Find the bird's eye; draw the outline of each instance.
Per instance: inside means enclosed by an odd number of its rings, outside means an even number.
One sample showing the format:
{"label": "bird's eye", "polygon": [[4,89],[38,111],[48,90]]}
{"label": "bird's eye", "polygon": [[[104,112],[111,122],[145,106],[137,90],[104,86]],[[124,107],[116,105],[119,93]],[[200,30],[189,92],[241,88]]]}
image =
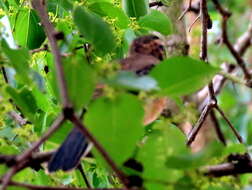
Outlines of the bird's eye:
{"label": "bird's eye", "polygon": [[159,45],[158,48],[162,50],[164,50],[164,46],[163,45]]}
{"label": "bird's eye", "polygon": [[155,40],[160,38],[156,36],[152,36],[152,40]]}

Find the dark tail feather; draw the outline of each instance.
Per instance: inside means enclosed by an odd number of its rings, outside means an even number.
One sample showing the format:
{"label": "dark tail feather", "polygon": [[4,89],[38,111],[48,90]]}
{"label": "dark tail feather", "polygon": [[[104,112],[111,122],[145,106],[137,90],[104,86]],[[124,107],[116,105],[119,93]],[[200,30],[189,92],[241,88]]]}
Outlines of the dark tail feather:
{"label": "dark tail feather", "polygon": [[53,172],[62,169],[60,170],[66,171],[72,169],[77,166],[81,158],[88,146],[88,144],[87,140],[83,134],[76,128],[74,128],[67,137],[66,139],[53,156],[49,162],[48,166],[48,170],[49,172]]}

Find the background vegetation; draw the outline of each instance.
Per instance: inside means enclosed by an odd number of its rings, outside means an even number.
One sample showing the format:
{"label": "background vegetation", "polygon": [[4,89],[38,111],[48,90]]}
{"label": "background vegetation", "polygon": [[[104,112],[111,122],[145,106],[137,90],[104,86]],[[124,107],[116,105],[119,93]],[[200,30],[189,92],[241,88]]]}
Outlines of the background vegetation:
{"label": "background vegetation", "polygon": [[[143,0],[51,0],[47,1],[39,0],[28,1],[24,0],[0,0],[1,25],[0,30],[0,64],[1,70],[0,83],[0,180],[2,189],[108,189],[147,189],[151,190],[182,189],[222,190],[229,189],[252,189],[251,180],[252,163],[250,157],[252,139],[251,112],[251,89],[252,84],[250,72],[252,33],[251,0],[196,0],[192,1],[172,0],[153,1]],[[153,33],[159,36],[165,47],[167,58],[159,64],[146,76],[138,77],[133,73],[120,71],[118,61],[126,57],[132,42],[135,38]],[[73,127],[78,127],[94,145],[91,154],[81,160],[81,166],[67,173],[60,171],[49,175],[46,169],[51,156]],[[156,114],[156,107],[149,102],[161,97],[166,97],[168,103],[162,115]],[[95,99],[93,97],[97,84],[104,84],[103,95]],[[147,125],[142,124],[148,112],[159,116]]]}

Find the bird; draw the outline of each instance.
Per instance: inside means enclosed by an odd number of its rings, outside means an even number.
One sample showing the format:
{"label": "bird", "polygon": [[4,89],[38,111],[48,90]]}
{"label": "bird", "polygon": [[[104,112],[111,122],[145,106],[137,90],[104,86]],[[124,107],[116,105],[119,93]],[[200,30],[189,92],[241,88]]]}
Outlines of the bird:
{"label": "bird", "polygon": [[[134,72],[139,76],[148,74],[153,67],[165,58],[165,49],[159,37],[151,34],[151,35],[140,36],[133,41],[129,50],[129,55],[125,58],[120,60],[119,63],[122,71],[130,71]],[[82,156],[85,155],[85,152],[88,152],[90,146],[87,138],[80,132],[78,128],[74,127],[61,145],[52,156],[48,164],[48,172],[54,172],[58,170],[68,171],[73,169],[78,165],[80,161]],[[147,124],[151,122],[156,119],[157,115],[156,111],[153,117],[153,110],[148,112],[146,116],[150,118],[145,119],[144,124]],[[158,114],[162,110],[162,106],[157,106],[157,103],[165,104],[163,99],[160,100],[156,99],[154,105],[151,106],[158,110]]]}
{"label": "bird", "polygon": [[146,36],[142,36],[138,38],[136,38],[132,43],[129,52],[129,56],[121,60],[120,61],[121,66],[121,70],[127,71],[131,71],[135,72],[138,76],[146,75],[154,66],[164,59],[165,55],[164,45],[162,43],[158,36],[152,35],[148,35]]}

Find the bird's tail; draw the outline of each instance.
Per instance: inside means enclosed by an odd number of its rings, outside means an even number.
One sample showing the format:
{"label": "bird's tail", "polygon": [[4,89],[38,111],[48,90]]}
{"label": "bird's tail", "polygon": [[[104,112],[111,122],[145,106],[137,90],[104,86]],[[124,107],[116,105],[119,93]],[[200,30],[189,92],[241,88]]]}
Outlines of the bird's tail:
{"label": "bird's tail", "polygon": [[54,172],[61,169],[61,170],[65,171],[70,170],[77,166],[81,158],[88,146],[88,143],[86,137],[76,128],[74,128],[67,137],[63,143],[55,153],[52,157],[48,164],[48,171],[50,172]]}

